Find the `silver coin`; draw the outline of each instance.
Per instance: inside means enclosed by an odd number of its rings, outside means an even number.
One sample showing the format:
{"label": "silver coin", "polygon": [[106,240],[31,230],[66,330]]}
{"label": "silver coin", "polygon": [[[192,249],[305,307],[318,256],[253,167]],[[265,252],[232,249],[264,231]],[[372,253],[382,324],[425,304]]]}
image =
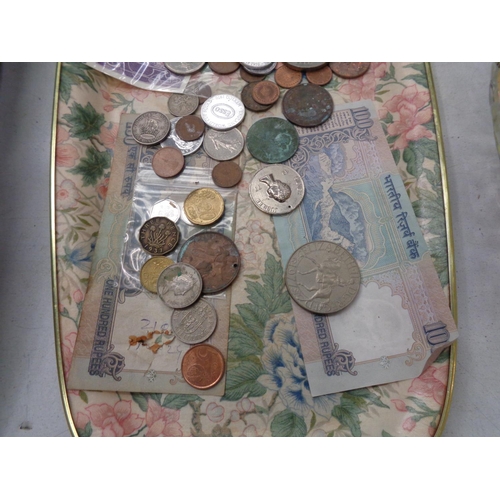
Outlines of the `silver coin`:
{"label": "silver coin", "polygon": [[194,303],[200,296],[202,289],[202,279],[200,274],[193,266],[183,263],[176,263],[166,268],[160,275],[158,279],[157,286],[158,294],[166,305],[175,309],[188,307]]}
{"label": "silver coin", "polygon": [[202,145],[204,136],[203,135],[199,138],[193,141],[183,141],[177,134],[175,130],[175,124],[179,121],[181,117],[176,117],[171,120],[172,128],[171,126],[171,131],[167,138],[159,145],[162,147],[175,147],[179,149],[184,156],[191,154],[197,151]]}
{"label": "silver coin", "polygon": [[221,131],[210,129],[205,135],[203,143],[203,147],[206,154],[217,161],[225,161],[230,160],[238,156],[242,152],[245,143],[243,135],[236,127],[227,131]]}
{"label": "silver coin", "polygon": [[150,111],[139,115],[134,121],[132,127],[132,134],[134,138],[139,144],[148,146],[157,144],[166,138],[170,130],[170,120],[162,113],[154,111]]}
{"label": "silver coin", "polygon": [[280,215],[288,213],[294,210],[301,202],[305,193],[305,187],[301,177],[295,170],[285,165],[277,164],[265,167],[257,172],[254,176],[249,187],[249,191],[252,202],[263,212],[275,215]]}
{"label": "silver coin", "polygon": [[205,123],[205,124],[214,129],[221,130],[227,130],[235,127],[243,121],[245,114],[245,108],[240,99],[229,94],[219,94],[207,99],[201,108],[201,117]]}
{"label": "silver coin", "polygon": [[175,223],[179,220],[181,213],[181,209],[179,205],[174,201],[170,199],[166,199],[158,201],[154,204],[151,211],[150,218],[155,217],[165,217],[169,219]]}
{"label": "silver coin", "polygon": [[349,305],[359,292],[361,280],[360,269],[354,257],[346,250],[339,245],[328,241],[315,241],[306,244],[297,249],[289,259],[285,272],[285,282],[289,293],[295,302],[305,309],[314,313],[329,314],[340,311]]}
{"label": "silver coin", "polygon": [[310,70],[319,69],[326,65],[328,63],[322,62],[288,62],[284,64],[296,70]]}
{"label": "silver coin", "polygon": [[[245,70],[249,73],[256,75],[266,75],[270,73],[276,68],[277,64],[278,63],[275,62],[271,63],[241,63]],[[250,66],[250,64],[256,65],[257,64],[264,64],[267,66]]]}
{"label": "silver coin", "polygon": [[176,309],[172,314],[171,321],[173,334],[181,341],[188,344],[195,344],[200,343],[208,339],[215,330],[217,323],[217,314],[215,308],[206,300],[202,298],[188,308],[182,309]]}
{"label": "silver coin", "polygon": [[180,75],[186,75],[194,73],[199,70],[204,66],[205,62],[163,62],[166,68],[173,73]]}
{"label": "silver coin", "polygon": [[178,94],[172,94],[169,98],[168,103],[169,111],[175,116],[180,117],[189,115],[195,112],[198,107],[199,103],[199,99],[196,95]]}

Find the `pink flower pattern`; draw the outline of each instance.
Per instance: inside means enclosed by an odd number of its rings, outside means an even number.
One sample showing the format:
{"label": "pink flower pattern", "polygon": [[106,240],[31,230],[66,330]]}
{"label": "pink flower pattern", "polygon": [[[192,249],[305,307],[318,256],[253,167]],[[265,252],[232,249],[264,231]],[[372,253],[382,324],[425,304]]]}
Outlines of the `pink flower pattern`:
{"label": "pink flower pattern", "polygon": [[134,433],[143,425],[144,419],[131,411],[131,401],[119,401],[113,406],[106,404],[92,404],[85,409],[89,412],[92,425],[94,431],[100,431],[101,436],[108,437],[114,436],[119,437],[126,436]]}
{"label": "pink flower pattern", "polygon": [[369,70],[361,77],[348,80],[339,89],[340,92],[348,96],[352,102],[366,99],[374,100],[375,96],[375,89],[379,78],[385,74],[387,66],[387,63],[371,63]]}
{"label": "pink flower pattern", "polygon": [[437,404],[442,405],[444,401],[446,393],[448,373],[448,365],[441,366],[438,368],[432,365],[420,375],[420,376],[413,380],[409,389],[409,393],[413,393],[423,397],[432,398]]}
{"label": "pink flower pattern", "polygon": [[69,180],[64,180],[58,187],[56,191],[56,208],[59,210],[63,210],[76,207],[78,201],[80,197],[80,195],[73,181]]}
{"label": "pink flower pattern", "polygon": [[182,436],[183,434],[181,426],[178,421],[179,421],[180,411],[162,407],[153,399],[149,399],[146,415],[145,417],[148,428],[146,435],[147,437],[166,436]]}

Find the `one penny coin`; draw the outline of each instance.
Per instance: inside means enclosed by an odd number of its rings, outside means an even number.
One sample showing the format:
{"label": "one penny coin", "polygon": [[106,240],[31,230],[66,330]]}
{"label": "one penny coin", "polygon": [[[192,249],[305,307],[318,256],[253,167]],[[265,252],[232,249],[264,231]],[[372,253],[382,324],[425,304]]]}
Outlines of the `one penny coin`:
{"label": "one penny coin", "polygon": [[239,62],[208,62],[209,66],[211,70],[215,73],[224,75],[232,73],[238,69],[240,65]]}
{"label": "one penny coin", "polygon": [[201,344],[193,347],[187,351],[182,360],[181,365],[182,374],[186,382],[194,388],[203,390],[208,389],[216,385],[223,377],[225,370],[225,362],[222,353],[216,348],[207,344]]}
{"label": "one penny coin", "polygon": [[157,293],[157,284],[158,278],[162,271],[174,263],[174,261],[167,257],[159,256],[157,257],[152,257],[144,263],[141,268],[140,275],[140,280],[143,287],[152,293]]}
{"label": "one penny coin", "polygon": [[182,152],[176,148],[172,147],[165,147],[158,150],[154,155],[152,159],[152,167],[154,171],[159,177],[166,178],[170,178],[175,176],[183,170],[185,162]]}
{"label": "one penny coin", "polygon": [[285,117],[291,122],[302,127],[312,127],[317,126],[323,123],[331,116],[334,106],[333,100],[329,92],[320,86],[312,84],[302,84],[287,91],[283,99],[282,111]]}
{"label": "one penny coin", "polygon": [[292,88],[300,84],[302,77],[302,72],[293,69],[283,65],[277,69],[274,76],[276,82],[280,87],[285,88]]}
{"label": "one penny coin", "polygon": [[240,66],[240,77],[245,81],[249,83],[257,82],[261,81],[265,79],[266,75],[257,75],[250,73],[242,66]]}
{"label": "one penny coin", "polygon": [[225,188],[230,188],[236,186],[241,180],[243,175],[243,171],[235,162],[231,161],[226,161],[218,163],[213,169],[212,172],[212,178],[215,184],[220,187]]}
{"label": "one penny coin", "polygon": [[196,116],[190,115],[181,118],[175,125],[175,130],[177,134],[182,140],[187,141],[193,141],[200,138],[203,134],[205,129],[205,125],[202,119]]}
{"label": "one penny coin", "polygon": [[332,71],[328,65],[318,70],[310,71],[306,71],[306,78],[310,83],[322,86],[327,85],[332,79],[333,75]]}
{"label": "one penny coin", "polygon": [[252,91],[255,86],[258,82],[252,82],[247,85],[242,89],[241,94],[241,100],[246,108],[252,111],[257,112],[261,112],[270,109],[273,105],[264,105],[260,104],[254,99],[252,95]]}
{"label": "one penny coin", "polygon": [[265,80],[260,82],[256,83],[252,90],[252,96],[257,103],[264,105],[271,105],[275,103],[279,98],[280,94],[280,90],[277,84],[269,80]]}
{"label": "one penny coin", "polygon": [[139,241],[143,249],[148,253],[152,255],[163,255],[167,254],[173,250],[179,241],[180,233],[178,228],[174,222],[165,217],[154,217],[147,220],[141,227],[139,231]]}
{"label": "one penny coin", "polygon": [[361,76],[368,71],[370,66],[370,62],[331,62],[330,67],[335,74],[343,78],[355,78]]}

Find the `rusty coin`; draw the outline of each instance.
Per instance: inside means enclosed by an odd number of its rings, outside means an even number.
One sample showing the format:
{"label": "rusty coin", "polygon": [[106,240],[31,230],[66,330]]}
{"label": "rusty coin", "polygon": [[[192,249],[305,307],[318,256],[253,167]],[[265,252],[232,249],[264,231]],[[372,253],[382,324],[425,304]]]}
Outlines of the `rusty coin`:
{"label": "rusty coin", "polygon": [[283,99],[282,110],[285,117],[291,122],[302,127],[312,127],[317,126],[323,123],[331,116],[334,107],[333,100],[329,92],[322,87],[312,84],[302,84],[287,91]]}
{"label": "rusty coin", "polygon": [[208,62],[209,66],[211,70],[215,73],[224,75],[232,73],[238,69],[240,65],[239,62]]}
{"label": "rusty coin", "polygon": [[300,84],[302,77],[302,71],[297,71],[284,65],[277,69],[274,76],[276,82],[280,87],[285,88],[292,88]]}
{"label": "rusty coin", "polygon": [[175,125],[175,130],[177,134],[182,140],[187,141],[191,141],[195,140],[199,138],[203,135],[205,129],[205,125],[202,119],[196,116],[189,115],[187,116],[183,116]]}
{"label": "rusty coin", "polygon": [[241,99],[245,107],[250,110],[255,112],[259,112],[264,111],[270,109],[273,105],[263,105],[256,102],[252,95],[252,91],[254,87],[258,82],[252,82],[247,85],[242,89],[241,94]]}
{"label": "rusty coin", "polygon": [[240,182],[242,178],[243,172],[236,162],[230,161],[219,162],[213,169],[212,172],[212,178],[215,184],[220,187],[225,188],[230,188],[236,185]]}
{"label": "rusty coin", "polygon": [[216,293],[221,291],[228,287],[234,280],[239,273],[240,265],[240,254],[234,242],[228,237],[220,233],[213,231],[205,231],[196,234],[187,240],[182,246],[179,252],[178,261],[189,264],[198,270],[202,277],[203,286],[202,293]]}
{"label": "rusty coin", "polygon": [[242,66],[240,66],[240,77],[245,81],[249,83],[258,82],[264,80],[266,75],[255,75],[251,73],[250,73]]}
{"label": "rusty coin", "polygon": [[277,84],[269,80],[265,80],[260,82],[256,83],[252,90],[252,96],[257,103],[264,105],[271,105],[275,103],[279,98],[280,94],[280,90]]}
{"label": "rusty coin", "polygon": [[327,85],[332,79],[333,75],[332,71],[328,65],[318,70],[314,70],[306,71],[306,78],[310,83],[322,86]]}
{"label": "rusty coin", "polygon": [[181,365],[182,374],[186,382],[194,388],[203,390],[208,389],[216,385],[223,377],[225,370],[225,362],[222,353],[216,348],[207,344],[201,344],[193,347],[187,351],[182,360]]}
{"label": "rusty coin", "polygon": [[180,233],[175,223],[166,217],[154,217],[149,219],[140,227],[138,239],[143,249],[148,253],[152,255],[165,255],[172,251],[178,243]]}
{"label": "rusty coin", "polygon": [[333,72],[337,75],[343,78],[355,78],[361,76],[368,71],[370,66],[370,62],[330,62],[330,67]]}
{"label": "rusty coin", "polygon": [[159,177],[166,178],[174,177],[183,170],[185,162],[182,152],[176,148],[172,147],[165,147],[158,150],[154,155],[152,159],[152,167],[154,171]]}

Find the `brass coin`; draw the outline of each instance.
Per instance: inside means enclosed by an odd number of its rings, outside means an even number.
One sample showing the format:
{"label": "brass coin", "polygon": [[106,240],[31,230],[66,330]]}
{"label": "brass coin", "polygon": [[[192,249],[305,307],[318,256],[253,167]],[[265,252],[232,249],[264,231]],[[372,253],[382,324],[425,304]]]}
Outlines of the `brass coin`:
{"label": "brass coin", "polygon": [[256,102],[252,95],[252,91],[255,86],[258,82],[250,83],[244,87],[241,92],[241,100],[246,108],[250,110],[255,112],[259,112],[264,111],[270,109],[273,105],[263,105]]}
{"label": "brass coin", "polygon": [[215,73],[224,75],[232,73],[236,71],[240,66],[239,62],[209,62],[208,64],[211,70]]}
{"label": "brass coin", "polygon": [[196,225],[209,225],[214,223],[222,217],[224,210],[224,201],[221,195],[216,190],[209,188],[199,188],[199,189],[192,191],[187,197],[184,203],[184,212],[189,221]]}
{"label": "brass coin", "polygon": [[306,78],[310,83],[322,86],[327,85],[332,79],[333,75],[332,71],[329,66],[326,66],[318,70],[306,71]]}
{"label": "brass coin", "polygon": [[280,87],[285,88],[292,88],[300,84],[302,80],[302,72],[293,69],[284,65],[277,69],[274,76],[276,82]]}
{"label": "brass coin", "polygon": [[208,389],[216,385],[223,377],[225,370],[225,362],[222,353],[216,348],[207,344],[200,344],[187,351],[182,360],[181,365],[181,369],[183,377],[188,384],[197,389]]}
{"label": "brass coin", "polygon": [[175,130],[178,136],[184,141],[193,141],[199,138],[203,135],[205,129],[205,125],[202,119],[196,116],[190,115],[180,118],[179,120],[175,125]]}
{"label": "brass coin", "polygon": [[184,157],[182,153],[179,149],[172,147],[165,147],[158,150],[154,155],[152,159],[152,167],[154,171],[159,177],[168,178],[176,176],[183,170],[185,163]]}
{"label": "brass coin", "polygon": [[140,280],[143,287],[152,293],[157,293],[157,284],[158,278],[162,271],[174,263],[174,261],[167,257],[160,256],[158,257],[152,257],[144,263],[141,268],[140,275]]}
{"label": "brass coin", "polygon": [[265,80],[260,82],[256,83],[252,90],[252,96],[257,103],[264,105],[271,105],[275,103],[279,98],[280,94],[280,90],[277,84],[269,80]]}
{"label": "brass coin", "polygon": [[257,82],[261,81],[265,79],[266,75],[255,75],[250,73],[242,66],[240,66],[240,77],[245,81],[249,83]]}
{"label": "brass coin", "polygon": [[212,171],[212,178],[215,184],[220,187],[225,188],[230,188],[235,186],[241,181],[243,173],[242,169],[235,162],[231,161],[225,161],[217,164]]}
{"label": "brass coin", "polygon": [[361,76],[369,70],[370,64],[369,62],[331,62],[330,65],[331,70],[337,75],[343,78],[355,78]]}
{"label": "brass coin", "polygon": [[165,217],[153,217],[145,222],[141,227],[139,233],[139,241],[144,250],[151,255],[164,255],[172,251],[178,243],[180,234],[179,230],[174,222]]}

